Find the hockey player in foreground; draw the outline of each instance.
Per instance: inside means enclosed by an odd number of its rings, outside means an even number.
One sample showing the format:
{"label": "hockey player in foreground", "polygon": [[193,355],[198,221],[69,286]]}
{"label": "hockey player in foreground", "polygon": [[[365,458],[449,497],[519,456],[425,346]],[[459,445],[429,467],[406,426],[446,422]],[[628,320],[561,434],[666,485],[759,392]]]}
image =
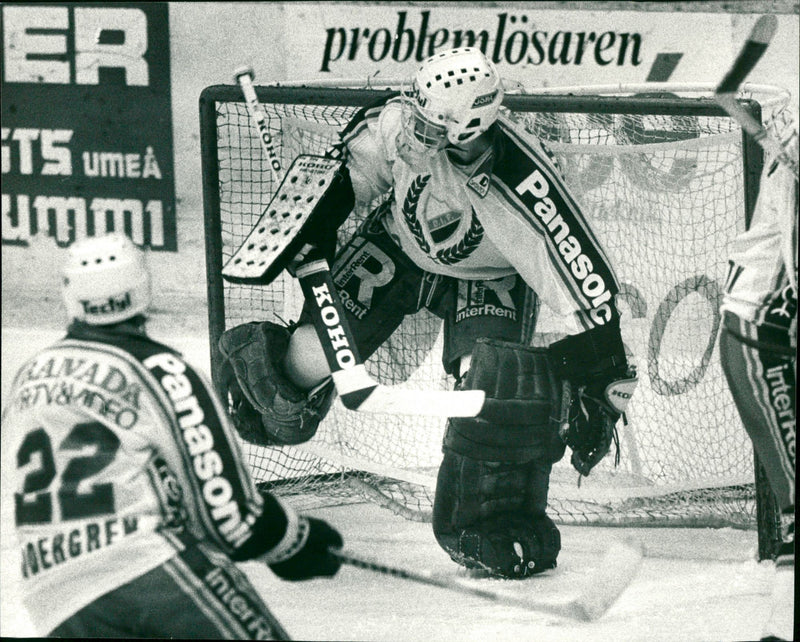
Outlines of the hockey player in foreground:
{"label": "hockey player in foreground", "polygon": [[[765,629],[765,639],[794,639],[794,527],[796,440],[797,265],[798,211],[798,177],[787,166],[768,162],[761,180],[759,195],[750,228],[736,239],[733,245],[723,304],[723,328],[720,338],[721,363],[743,423],[767,475],[771,487],[786,518],[792,519],[776,557],[776,577],[772,615]],[[785,150],[796,159],[798,152],[798,136],[796,125],[785,142]]]}
{"label": "hockey player in foreground", "polygon": [[[483,390],[494,403],[491,416],[448,419],[433,508],[433,531],[438,542],[457,563],[501,577],[521,578],[555,567],[561,544],[559,530],[545,512],[551,468],[570,445],[574,467],[585,476],[608,453],[619,419],[636,381],[623,347],[615,298],[619,285],[600,245],[544,148],[500,110],[504,91],[496,69],[477,48],[461,48],[438,54],[424,62],[405,91],[358,112],[342,133],[340,149],[349,176],[338,201],[367,203],[388,195],[334,258],[332,272],[361,356],[366,358],[390,337],[405,316],[426,307],[445,320],[444,370],[456,377],[460,389]],[[323,350],[306,311],[298,324],[287,327],[270,322],[242,324],[223,333],[219,343],[236,425],[245,439],[264,444],[293,444],[311,439],[335,394]],[[545,349],[529,347],[540,301],[561,317],[566,338]],[[568,421],[559,426],[564,390],[570,388]]]}
{"label": "hockey player in foreground", "polygon": [[21,550],[24,602],[41,633],[59,637],[289,639],[236,562],[260,558],[279,576],[290,581],[336,574],[340,563],[328,550],[343,545],[339,533],[322,520],[299,515],[273,495],[259,493],[242,461],[233,428],[211,385],[173,350],[148,338],[143,327],[150,300],[149,276],[141,251],[123,235],[113,234],[74,243],[64,271],[63,298],[72,321],[64,339],[41,351],[20,369],[8,399],[1,426],[16,455],[15,521]]}

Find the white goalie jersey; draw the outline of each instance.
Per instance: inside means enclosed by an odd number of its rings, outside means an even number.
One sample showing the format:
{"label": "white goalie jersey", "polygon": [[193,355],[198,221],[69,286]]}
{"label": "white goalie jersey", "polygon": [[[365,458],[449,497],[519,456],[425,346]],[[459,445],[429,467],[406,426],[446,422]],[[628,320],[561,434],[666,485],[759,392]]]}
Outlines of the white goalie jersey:
{"label": "white goalie jersey", "polygon": [[617,279],[601,246],[545,149],[516,123],[501,113],[497,122],[495,144],[469,166],[457,166],[441,152],[423,166],[406,163],[397,150],[402,127],[400,99],[394,98],[358,114],[342,135],[357,202],[366,203],[394,188],[390,218],[384,224],[410,259],[425,271],[463,279],[496,279],[517,272],[549,308],[563,319],[564,330],[571,335],[607,323],[618,316],[613,299],[618,289]]}

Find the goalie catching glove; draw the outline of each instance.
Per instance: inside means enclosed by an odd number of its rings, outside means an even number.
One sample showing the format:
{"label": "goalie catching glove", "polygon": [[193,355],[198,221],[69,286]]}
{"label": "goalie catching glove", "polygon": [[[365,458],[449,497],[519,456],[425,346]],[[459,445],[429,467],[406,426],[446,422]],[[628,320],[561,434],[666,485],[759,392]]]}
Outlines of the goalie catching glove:
{"label": "goalie catching glove", "polygon": [[628,366],[618,322],[564,338],[550,345],[549,352],[557,375],[563,382],[564,397],[560,433],[562,439],[572,451],[571,463],[581,475],[586,476],[608,453],[613,442],[616,447],[616,464],[619,458],[619,447],[616,423],[623,414],[638,383],[635,367]]}
{"label": "goalie catching glove", "polygon": [[306,442],[314,436],[320,423],[330,409],[335,393],[332,380],[328,378],[308,392],[301,390],[288,379],[281,364],[287,351],[292,329],[269,322],[253,322],[240,325],[226,331],[221,335],[218,345],[223,358],[221,379],[230,405],[230,413],[237,431],[244,440],[257,445],[292,445]]}

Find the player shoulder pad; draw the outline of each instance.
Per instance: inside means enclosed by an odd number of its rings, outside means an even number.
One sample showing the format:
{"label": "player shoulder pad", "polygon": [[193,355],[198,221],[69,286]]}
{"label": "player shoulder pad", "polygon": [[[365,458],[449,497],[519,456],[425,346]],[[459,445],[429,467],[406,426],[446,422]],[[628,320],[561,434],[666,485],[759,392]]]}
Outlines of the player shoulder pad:
{"label": "player shoulder pad", "polygon": [[387,103],[398,97],[398,92],[388,92],[369,104],[358,110],[341,133],[342,140],[347,144],[361,133],[372,122],[376,122]]}
{"label": "player shoulder pad", "polygon": [[392,163],[396,158],[396,148],[395,141],[402,125],[399,98],[392,98],[379,106],[366,112],[361,122],[348,133],[343,135],[343,141],[352,155],[362,158],[379,158]]}
{"label": "player shoulder pad", "polygon": [[[498,130],[502,133],[500,137],[502,140],[501,148],[508,145],[515,145],[519,147],[527,148],[529,152],[533,151],[538,158],[546,157],[555,168],[559,170],[557,160],[552,151],[540,139],[525,128],[525,125],[512,116],[501,111],[497,121]],[[502,160],[503,154],[499,155]]]}

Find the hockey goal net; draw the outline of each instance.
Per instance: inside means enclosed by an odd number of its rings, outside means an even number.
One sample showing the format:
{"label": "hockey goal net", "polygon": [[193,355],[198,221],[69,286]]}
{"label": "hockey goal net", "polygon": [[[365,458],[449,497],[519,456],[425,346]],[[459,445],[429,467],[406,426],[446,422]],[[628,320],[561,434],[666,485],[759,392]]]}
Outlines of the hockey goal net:
{"label": "hockey goal net", "polygon": [[[627,425],[620,428],[620,465],[613,466],[613,452],[580,484],[567,456],[553,468],[549,513],[560,523],[694,525],[756,527],[756,499],[753,452],[730,395],[718,360],[719,309],[730,241],[744,229],[756,198],[763,154],[708,97],[677,95],[664,86],[659,91],[590,95],[508,95],[505,104],[530,133],[547,143],[616,267],[622,284],[623,336],[640,373],[640,385],[630,405]],[[429,519],[445,421],[431,418],[350,413],[337,401],[313,440],[299,447],[267,448],[245,444],[245,453],[256,480],[306,506],[360,500],[365,496],[411,519]],[[224,283],[219,271],[260,217],[276,187],[237,86],[212,86],[204,91],[200,100],[212,375],[218,379],[217,339],[224,329],[252,320],[296,321],[304,302],[298,285],[286,274],[266,288]],[[257,87],[257,93],[285,168],[300,153],[323,154],[357,109],[383,96],[384,90],[337,87]],[[441,321],[424,312],[409,319],[367,363],[371,374],[383,383],[428,389],[453,387],[441,371]],[[535,343],[545,345],[562,336],[542,308]],[[343,241],[367,212],[355,211],[340,233]],[[760,102],[750,99],[745,105],[760,117]]]}

